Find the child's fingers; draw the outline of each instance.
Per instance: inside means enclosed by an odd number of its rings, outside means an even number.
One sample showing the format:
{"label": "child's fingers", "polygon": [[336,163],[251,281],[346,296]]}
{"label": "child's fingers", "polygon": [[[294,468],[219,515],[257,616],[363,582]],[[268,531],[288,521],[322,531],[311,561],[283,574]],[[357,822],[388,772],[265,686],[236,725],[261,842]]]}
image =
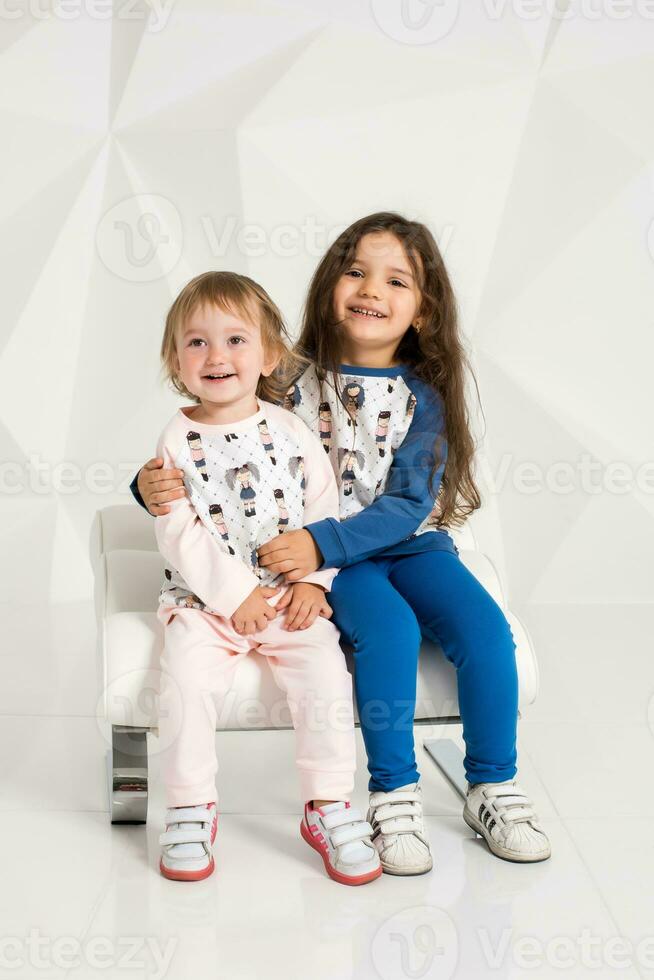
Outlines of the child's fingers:
{"label": "child's fingers", "polygon": [[292,623],[298,614],[300,609],[301,604],[300,600],[294,600],[289,609],[288,610],[286,622],[285,629],[290,629]]}
{"label": "child's fingers", "polygon": [[293,603],[289,611],[287,623],[287,629],[292,631],[297,628],[298,623],[303,622],[310,606],[306,599],[298,603]]}
{"label": "child's fingers", "polygon": [[284,596],[280,600],[277,604],[275,608],[278,610],[287,608],[292,600],[293,596],[293,589],[289,588]]}
{"label": "child's fingers", "polygon": [[320,615],[326,618],[330,618],[333,614],[333,610],[328,604],[324,603],[320,609]]}
{"label": "child's fingers", "polygon": [[310,609],[308,614],[304,620],[299,626],[298,629],[306,629],[311,626],[314,622],[318,615],[318,607],[313,605]]}
{"label": "child's fingers", "polygon": [[164,491],[158,490],[150,494],[150,502],[159,506],[168,502],[179,499],[186,493],[183,487],[181,488],[171,489]]}

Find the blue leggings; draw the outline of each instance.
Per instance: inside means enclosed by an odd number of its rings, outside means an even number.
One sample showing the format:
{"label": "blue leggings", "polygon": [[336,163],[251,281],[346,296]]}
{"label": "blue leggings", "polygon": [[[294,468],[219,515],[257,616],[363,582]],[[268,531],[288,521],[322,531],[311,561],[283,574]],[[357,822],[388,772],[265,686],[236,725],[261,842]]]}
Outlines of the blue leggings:
{"label": "blue leggings", "polygon": [[387,791],[419,780],[415,757],[413,733],[418,657],[422,636],[439,643],[447,659],[456,666],[459,706],[466,749],[464,766],[468,783],[500,782],[516,776],[516,735],[518,704],[518,685],[513,634],[503,611],[456,554],[446,551],[429,551],[406,556],[376,557],[342,569],[334,580],[328,599],[344,640],[354,647],[355,667],[354,687],[370,772],[369,790]]}

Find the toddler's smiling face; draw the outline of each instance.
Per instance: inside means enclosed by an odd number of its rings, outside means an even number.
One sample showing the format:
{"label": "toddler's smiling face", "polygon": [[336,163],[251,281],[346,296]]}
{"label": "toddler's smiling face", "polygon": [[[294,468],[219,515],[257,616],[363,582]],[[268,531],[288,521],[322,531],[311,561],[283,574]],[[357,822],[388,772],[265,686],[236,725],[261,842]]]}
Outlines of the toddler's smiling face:
{"label": "toddler's smiling face", "polygon": [[219,411],[221,415],[229,408],[242,417],[257,412],[256,389],[261,374],[270,375],[275,363],[269,360],[262,340],[260,326],[255,317],[248,317],[224,310],[215,305],[205,305],[197,308],[187,319],[176,340],[176,370],[188,391],[197,396],[208,414]]}

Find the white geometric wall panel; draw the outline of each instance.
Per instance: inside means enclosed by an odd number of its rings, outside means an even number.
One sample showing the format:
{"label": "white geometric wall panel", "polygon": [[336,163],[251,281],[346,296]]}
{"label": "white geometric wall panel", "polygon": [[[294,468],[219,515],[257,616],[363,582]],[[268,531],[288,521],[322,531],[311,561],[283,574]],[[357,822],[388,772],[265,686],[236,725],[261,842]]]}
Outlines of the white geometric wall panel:
{"label": "white geometric wall panel", "polygon": [[[74,601],[91,595],[86,536],[96,508],[128,499],[127,483],[138,465],[154,453],[156,437],[179,401],[159,380],[158,354],[165,311],[182,283],[202,270],[223,267],[245,272],[264,283],[297,331],[304,291],[321,252],[339,229],[370,210],[395,209],[427,222],[439,240],[459,298],[463,328],[472,352],[484,406],[484,507],[471,521],[481,546],[498,563],[512,602],[652,602],[653,486],[620,493],[600,482],[617,463],[633,473],[652,456],[653,162],[654,23],[633,7],[627,17],[590,19],[573,3],[558,20],[544,9],[535,18],[520,17],[518,3],[436,4],[443,36],[434,21],[402,23],[394,2],[179,2],[151,8],[114,3],[112,19],[29,15],[0,21],[0,116],[3,134],[0,205],[4,316],[0,328],[2,594],[5,602]],[[574,469],[586,455],[600,471],[599,493],[586,487],[576,472],[568,493],[548,485],[566,462]],[[526,462],[542,471],[543,486],[527,493],[515,477]]]}

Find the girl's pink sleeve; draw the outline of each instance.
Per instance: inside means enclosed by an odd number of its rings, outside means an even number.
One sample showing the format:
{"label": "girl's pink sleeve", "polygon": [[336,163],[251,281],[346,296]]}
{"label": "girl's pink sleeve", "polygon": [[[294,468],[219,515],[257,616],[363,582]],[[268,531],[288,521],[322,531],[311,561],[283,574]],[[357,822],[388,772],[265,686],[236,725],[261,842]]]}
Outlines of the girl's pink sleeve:
{"label": "girl's pink sleeve", "polygon": [[[329,517],[339,520],[339,492],[332,466],[320,440],[305,426],[306,431],[304,447],[305,504],[303,521],[304,525]],[[330,568],[310,573],[298,581],[321,585],[328,591],[339,569]]]}
{"label": "girl's pink sleeve", "polygon": [[[183,497],[167,504],[170,509],[168,514],[155,517],[155,533],[160,553],[182,576],[189,587],[203,602],[228,620],[240,605],[260,583],[254,573],[239,559],[226,553],[202,522],[186,493]],[[177,468],[175,460],[178,447],[167,428],[159,439],[156,454],[164,459],[164,467]]]}

